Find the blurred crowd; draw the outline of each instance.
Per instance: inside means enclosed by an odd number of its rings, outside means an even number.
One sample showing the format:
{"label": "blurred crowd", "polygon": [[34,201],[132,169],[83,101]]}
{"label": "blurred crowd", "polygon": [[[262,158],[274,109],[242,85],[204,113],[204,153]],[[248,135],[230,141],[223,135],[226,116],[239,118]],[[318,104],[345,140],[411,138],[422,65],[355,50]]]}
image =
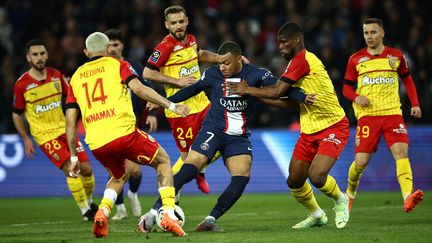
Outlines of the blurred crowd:
{"label": "blurred crowd", "polygon": [[[295,21],[304,27],[306,48],[316,54],[324,63],[333,81],[336,91],[352,125],[355,121],[350,102],[342,97],[343,78],[348,58],[352,53],[364,47],[361,22],[366,17],[377,17],[383,19],[385,32],[385,44],[403,50],[409,62],[423,112],[423,118],[417,121],[409,117],[410,104],[401,81],[401,94],[402,106],[407,123],[426,124],[432,123],[432,75],[430,66],[432,54],[432,18],[430,5],[427,0],[268,0],[213,0],[201,1],[121,0],[71,0],[67,1],[51,0],[3,0],[0,6],[0,133],[8,133],[15,132],[11,119],[11,107],[13,96],[13,86],[18,77],[28,69],[24,47],[26,42],[34,38],[40,38],[47,42],[49,53],[48,65],[61,70],[66,76],[70,76],[86,59],[83,53],[85,37],[95,31],[104,31],[110,28],[118,28],[125,33],[125,56],[145,63],[151,53],[153,48],[167,33],[164,24],[163,10],[169,5],[179,4],[185,7],[189,20],[189,32],[195,34],[202,49],[215,51],[224,40],[235,40],[240,44],[246,57],[253,63],[268,68],[278,76],[283,72],[288,63],[279,55],[277,41],[277,31],[282,24],[288,21]],[[252,125],[256,127],[295,127],[299,118],[296,112],[277,109],[259,105]],[[168,128],[166,124],[162,123],[162,128]]]}

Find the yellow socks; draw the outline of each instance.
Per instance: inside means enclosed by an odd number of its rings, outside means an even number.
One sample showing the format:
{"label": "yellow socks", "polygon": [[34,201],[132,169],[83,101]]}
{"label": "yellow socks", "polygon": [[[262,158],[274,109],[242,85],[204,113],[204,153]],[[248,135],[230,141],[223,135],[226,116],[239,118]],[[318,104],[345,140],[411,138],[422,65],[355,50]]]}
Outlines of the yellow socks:
{"label": "yellow socks", "polygon": [[162,206],[167,210],[173,210],[175,206],[175,188],[173,187],[160,187],[159,190],[162,202]]}
{"label": "yellow socks", "polygon": [[172,169],[173,176],[174,175],[180,170],[184,163],[181,157],[181,155],[173,166]]}
{"label": "yellow socks", "polygon": [[296,199],[299,203],[306,207],[307,211],[311,213],[311,214],[319,209],[319,207],[313,193],[313,190],[307,180],[304,185],[300,188],[294,188],[290,190],[292,194]]}
{"label": "yellow socks", "polygon": [[329,197],[333,198],[336,201],[343,196],[343,194],[340,190],[335,180],[332,176],[328,175],[327,178],[325,185],[321,188],[319,188],[319,190]]}
{"label": "yellow socks", "polygon": [[114,189],[108,188],[104,191],[104,193],[103,197],[99,206],[99,209],[102,209],[107,217],[109,217],[109,215],[111,212],[115,202],[117,198],[117,193]]}
{"label": "yellow socks", "polygon": [[360,167],[353,161],[349,169],[348,175],[348,179],[347,194],[348,192],[349,196],[354,197],[356,194],[357,189],[360,182],[360,180],[364,171],[366,168],[367,167],[362,168]]}
{"label": "yellow socks", "polygon": [[92,175],[87,177],[83,176],[80,177],[82,184],[84,188],[88,204],[89,202],[89,205],[92,201],[92,196],[94,191],[95,185],[95,181],[93,173]]}
{"label": "yellow socks", "polygon": [[396,164],[397,178],[399,182],[402,194],[404,199],[410,194],[412,193],[413,188],[413,184],[412,171],[410,166],[410,162],[408,158],[404,158],[396,160]]}
{"label": "yellow socks", "polygon": [[83,215],[89,208],[86,198],[87,200],[86,195],[81,179],[77,178],[75,178],[67,177],[67,181],[68,187],[72,194],[78,206],[81,210],[81,211]]}

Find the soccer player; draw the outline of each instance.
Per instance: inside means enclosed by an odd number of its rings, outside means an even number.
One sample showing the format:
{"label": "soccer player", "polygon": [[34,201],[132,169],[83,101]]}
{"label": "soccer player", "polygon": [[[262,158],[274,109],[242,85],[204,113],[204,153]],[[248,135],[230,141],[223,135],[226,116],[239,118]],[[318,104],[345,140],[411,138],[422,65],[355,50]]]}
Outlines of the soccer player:
{"label": "soccer player", "polygon": [[329,173],[345,146],[349,137],[349,123],[342,108],[339,103],[331,80],[321,61],[312,53],[305,49],[302,29],[298,24],[290,22],[282,26],[278,33],[278,38],[280,53],[289,62],[283,75],[275,85],[261,88],[247,86],[244,82],[226,86],[233,89],[234,93],[242,95],[251,95],[266,98],[275,98],[283,96],[291,87],[299,87],[307,93],[316,94],[316,101],[311,105],[300,103],[300,120],[301,134],[295,146],[289,167],[289,173],[287,184],[296,200],[306,208],[310,215],[304,220],[293,226],[295,229],[326,225],[328,221],[326,214],[319,206],[314,196],[312,188],[306,180],[308,178],[312,184],[327,196],[335,200],[335,222],[337,228],[344,228],[349,220],[348,197],[341,190],[333,177]]}
{"label": "soccer player", "polygon": [[[197,61],[216,63],[216,54],[199,48],[195,36],[191,34],[187,34],[186,30],[189,22],[184,8],[178,5],[174,5],[165,9],[164,13],[165,17],[165,27],[168,29],[169,33],[154,49],[144,69],[144,78],[156,82],[163,83],[167,98],[174,94],[182,88],[195,83],[200,77],[200,69]],[[201,127],[202,122],[206,114],[210,107],[210,102],[203,91],[190,98],[183,103],[189,106],[191,110],[190,115],[185,118],[180,117],[169,110],[165,110],[165,115],[171,127],[173,136],[177,146],[180,152],[180,156],[173,167],[173,174],[177,173],[187,155],[191,145]],[[203,171],[197,175],[196,180],[199,189],[204,193],[209,193],[210,189],[204,177]]]}
{"label": "soccer player", "polygon": [[[133,69],[139,74],[138,79],[145,85],[152,88],[151,83],[143,79],[142,74],[144,68],[141,63],[130,59],[124,58],[122,53],[124,48],[123,37],[123,33],[117,29],[109,29],[104,33],[109,37],[108,54],[113,57],[129,62]],[[129,189],[127,193],[131,206],[133,216],[137,217],[141,217],[141,206],[137,192],[141,183],[142,177],[141,170],[141,166],[126,159],[126,165],[130,173],[129,184]],[[145,123],[149,125],[149,132],[154,132],[157,128],[157,110],[149,111],[148,115],[144,114],[145,116],[141,117],[142,111],[141,107],[145,107],[145,102],[132,92],[131,91],[133,108],[137,121],[136,123],[139,128],[139,119],[143,118],[147,119]],[[117,213],[111,218],[114,220],[122,220],[127,218],[127,213],[123,197],[123,189],[118,196],[116,201]]]}
{"label": "soccer player", "polygon": [[[249,140],[250,132],[248,128],[254,105],[257,99],[251,96],[232,95],[228,90],[224,90],[222,85],[227,82],[239,82],[243,80],[252,86],[273,85],[277,80],[269,70],[249,64],[242,64],[241,49],[237,43],[229,41],[222,44],[218,51],[218,65],[212,66],[205,71],[198,82],[179,91],[167,99],[177,102],[185,100],[201,92],[206,89],[210,88],[212,105],[206,116],[199,133],[192,145],[189,153],[180,171],[174,175],[174,185],[176,192],[185,184],[191,181],[203,166],[207,164],[214,156],[217,151],[221,152],[224,163],[231,175],[231,181],[222,194],[211,212],[197,227],[196,231],[210,231],[223,232],[222,228],[216,225],[216,220],[228,211],[241,196],[249,180],[252,161],[252,146]],[[138,225],[140,232],[149,232],[155,223],[155,216],[147,213],[141,219]],[[293,89],[298,100],[304,101],[307,96],[298,89]],[[156,211],[161,205],[160,199],[154,205],[152,210]]]}
{"label": "soccer player", "polygon": [[186,117],[190,109],[184,105],[176,105],[158,94],[154,90],[143,85],[138,79],[138,75],[128,62],[108,56],[108,47],[109,39],[104,33],[96,32],[88,36],[85,42],[86,48],[84,52],[90,59],[76,70],[71,79],[67,97],[66,112],[66,131],[71,154],[71,164],[69,168],[70,174],[76,174],[76,165],[79,160],[74,141],[76,134],[76,120],[78,111],[81,111],[82,119],[86,132],[85,140],[95,157],[109,172],[111,177],[107,184],[99,209],[94,217],[93,232],[96,237],[105,237],[108,232],[108,218],[118,194],[122,189],[127,177],[126,172],[125,160],[127,159],[138,164],[151,166],[156,169],[159,190],[165,211],[164,217],[161,224],[168,230],[179,236],[185,235],[174,213],[175,194],[169,157],[165,151],[154,138],[135,127],[136,118],[133,112],[129,88],[141,98],[167,108],[176,113]]}
{"label": "soccer player", "polygon": [[70,164],[70,155],[65,132],[66,122],[62,107],[62,99],[66,97],[68,85],[63,78],[62,73],[58,70],[46,66],[48,55],[46,44],[41,40],[37,39],[33,39],[26,44],[26,57],[28,62],[31,66],[29,70],[22,75],[16,82],[14,86],[14,94],[12,120],[17,130],[23,140],[27,157],[32,158],[36,152],[34,145],[27,131],[24,119],[24,115],[30,127],[30,132],[36,142],[44,154],[49,158],[51,162],[65,174],[68,187],[82,213],[82,217],[84,221],[92,221],[98,207],[92,200],[92,195],[94,191],[95,183],[93,172],[84,148],[79,139],[73,140],[77,147],[78,155],[80,161],[79,168],[81,172],[79,177],[74,177],[69,175],[68,168]]}
{"label": "soccer player", "polygon": [[416,205],[422,201],[424,192],[419,189],[413,192],[413,178],[408,155],[409,140],[406,125],[402,116],[401,105],[399,94],[399,75],[402,79],[412,106],[410,115],[416,118],[421,118],[421,111],[414,82],[410,74],[409,68],[403,53],[399,50],[383,45],[384,32],[382,20],[375,18],[368,18],[363,23],[363,34],[367,47],[362,49],[350,56],[347,65],[343,90],[344,96],[353,102],[354,113],[358,121],[356,132],[355,149],[355,158],[348,171],[348,186],[346,192],[350,199],[350,211],[352,206],[362,174],[366,168],[372,155],[377,149],[381,135],[383,135],[388,147],[396,161],[396,173],[400,186],[404,202],[403,210],[410,213]]}

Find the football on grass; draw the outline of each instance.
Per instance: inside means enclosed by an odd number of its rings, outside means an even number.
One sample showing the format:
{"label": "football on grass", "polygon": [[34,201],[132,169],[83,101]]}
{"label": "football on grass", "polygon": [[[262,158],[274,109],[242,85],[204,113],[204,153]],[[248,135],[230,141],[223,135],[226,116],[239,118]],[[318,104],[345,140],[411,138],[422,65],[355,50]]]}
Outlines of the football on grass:
{"label": "football on grass", "polygon": [[[174,213],[175,215],[181,223],[182,228],[183,227],[185,223],[185,215],[183,211],[179,206],[175,205]],[[164,210],[162,206],[157,212],[156,223],[161,230],[166,231],[166,229],[165,228],[160,225],[162,224],[160,224],[163,218],[163,216]]]}

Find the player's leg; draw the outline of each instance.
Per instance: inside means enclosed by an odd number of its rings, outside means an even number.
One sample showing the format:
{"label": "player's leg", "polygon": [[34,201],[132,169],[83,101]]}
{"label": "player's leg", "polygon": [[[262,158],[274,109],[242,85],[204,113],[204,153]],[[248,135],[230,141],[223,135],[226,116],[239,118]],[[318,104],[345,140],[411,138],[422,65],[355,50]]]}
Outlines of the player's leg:
{"label": "player's leg", "polygon": [[408,134],[405,123],[401,115],[395,115],[386,117],[386,122],[384,126],[384,138],[396,162],[396,166],[397,178],[400,185],[401,190],[404,201],[404,212],[411,212],[415,206],[421,202],[423,198],[423,191],[419,189],[414,192],[413,183],[413,177],[409,157],[408,159],[409,139]]}
{"label": "player's leg", "polygon": [[138,190],[142,179],[141,166],[128,160],[127,159],[126,164],[129,170],[130,175],[129,182],[129,189],[127,193],[128,198],[131,204],[132,213],[134,217],[140,217],[141,215],[141,205],[138,196]]}
{"label": "player's leg", "polygon": [[229,185],[225,188],[224,192],[220,195],[216,204],[208,216],[197,226],[196,231],[204,231],[223,232],[223,229],[216,225],[216,220],[228,211],[238,200],[241,196],[249,181],[250,175],[250,171],[252,162],[252,158],[251,154],[242,154],[231,156],[225,159],[225,164],[231,175],[231,180]]}
{"label": "player's leg", "polygon": [[326,214],[319,206],[314,196],[313,190],[308,182],[306,181],[311,162],[316,154],[317,149],[313,143],[313,139],[310,135],[302,134],[296,143],[290,163],[289,168],[289,175],[287,179],[287,184],[290,189],[293,196],[297,201],[299,203],[305,207],[309,214],[307,218],[293,226],[293,228],[306,228],[325,225],[328,220]]}
{"label": "player's leg", "polygon": [[70,165],[70,151],[69,153],[66,137],[66,135],[64,134],[55,139],[49,141],[39,146],[40,148],[53,164],[63,172],[66,177],[67,184],[70,191],[78,207],[79,207],[84,221],[92,221],[94,214],[91,213],[90,207],[86,199],[86,193],[82,182],[80,178],[75,178],[69,175],[68,169]]}
{"label": "player's leg", "polygon": [[290,189],[293,196],[297,201],[299,203],[305,207],[309,214],[307,218],[293,226],[292,228],[298,229],[303,228],[307,228],[326,225],[328,221],[328,219],[325,213],[319,206],[315,198],[312,188],[306,179],[307,179],[310,163],[302,160],[296,159],[293,157],[290,162],[289,171],[289,175],[287,179],[287,184]]}
{"label": "player's leg", "polygon": [[350,167],[348,173],[348,177],[347,188],[346,193],[349,198],[349,211],[351,211],[357,192],[360,181],[363,173],[367,167],[372,154],[377,150],[379,141],[381,136],[383,123],[385,124],[380,117],[372,117],[368,116],[366,117],[362,117],[358,120],[358,124],[356,129],[355,142],[355,158]]}
{"label": "player's leg", "polygon": [[[174,188],[176,194],[182,188],[184,184],[186,184],[195,178],[197,173],[198,173],[200,168],[207,163],[208,159],[206,156],[199,153],[193,150],[191,150],[184,164],[178,173],[174,175],[173,180],[174,178]],[[150,232],[152,227],[155,225],[157,213],[158,209],[164,204],[161,196],[154,204],[150,210],[150,211],[142,216],[138,225],[140,231],[145,233]]]}
{"label": "player's leg", "polygon": [[81,176],[80,178],[84,188],[87,202],[90,207],[91,213],[91,215],[95,215],[98,209],[98,205],[97,204],[93,202],[93,198],[92,197],[94,192],[95,186],[95,180],[93,171],[86,152],[84,147],[80,140],[77,137],[76,142],[77,154],[80,164],[80,170]]}

